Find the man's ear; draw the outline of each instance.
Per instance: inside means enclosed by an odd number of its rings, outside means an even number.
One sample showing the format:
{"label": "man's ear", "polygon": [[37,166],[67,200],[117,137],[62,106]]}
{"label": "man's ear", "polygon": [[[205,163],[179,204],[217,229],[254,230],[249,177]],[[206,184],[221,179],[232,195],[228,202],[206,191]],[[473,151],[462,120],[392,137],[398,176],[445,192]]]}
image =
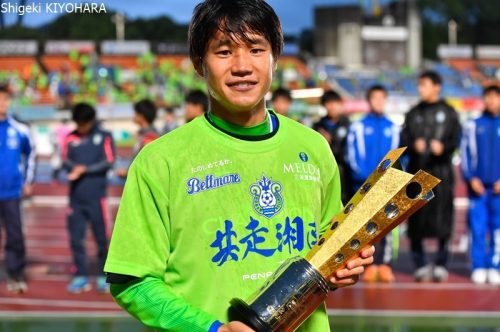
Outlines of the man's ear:
{"label": "man's ear", "polygon": [[278,67],[278,60],[273,59],[273,74],[275,73]]}

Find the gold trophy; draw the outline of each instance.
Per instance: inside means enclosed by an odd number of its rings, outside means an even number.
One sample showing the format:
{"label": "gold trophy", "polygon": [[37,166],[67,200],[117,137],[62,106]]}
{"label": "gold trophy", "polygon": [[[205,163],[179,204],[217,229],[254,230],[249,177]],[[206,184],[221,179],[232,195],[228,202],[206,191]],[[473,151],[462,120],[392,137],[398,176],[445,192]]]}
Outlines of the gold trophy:
{"label": "gold trophy", "polygon": [[329,228],[321,237],[305,258],[297,257],[288,259],[280,267],[247,302],[234,298],[228,311],[230,320],[235,320],[243,322],[258,332],[291,332],[298,328],[320,304],[324,302],[330,289],[327,281],[334,272],[345,267],[350,259],[357,256],[362,248],[378,241],[434,197],[432,190],[441,180],[421,170],[413,175],[392,167],[406,149],[400,148],[389,152],[352,198],[341,213],[334,217]]}

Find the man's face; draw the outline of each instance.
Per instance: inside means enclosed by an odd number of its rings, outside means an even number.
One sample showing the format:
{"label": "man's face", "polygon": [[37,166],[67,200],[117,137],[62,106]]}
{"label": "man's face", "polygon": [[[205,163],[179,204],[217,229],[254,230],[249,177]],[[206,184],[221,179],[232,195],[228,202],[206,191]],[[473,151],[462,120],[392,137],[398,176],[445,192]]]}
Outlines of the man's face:
{"label": "man's face", "polygon": [[89,121],[91,122],[86,122],[76,123],[76,131],[81,135],[87,135],[90,131],[92,128],[94,124],[94,121]]}
{"label": "man's face", "polygon": [[145,122],[145,118],[140,114],[136,112],[134,112],[133,121],[136,124],[140,126]]}
{"label": "man's face", "polygon": [[331,118],[336,118],[343,114],[343,105],[342,101],[336,100],[330,100],[326,102],[325,102],[324,106],[327,112],[327,116]]}
{"label": "man's face", "polygon": [[283,115],[287,115],[289,109],[292,101],[285,97],[276,97],[272,103],[273,105],[274,110],[279,114]]}
{"label": "man's face", "polygon": [[488,92],[484,97],[484,101],[486,109],[495,114],[498,115],[500,114],[500,94],[499,94],[495,92]]}
{"label": "man's face", "polygon": [[378,114],[383,114],[384,112],[385,107],[387,99],[387,96],[385,92],[380,90],[375,90],[371,92],[371,93],[368,101],[371,109],[374,112]]}
{"label": "man's face", "polygon": [[270,43],[262,36],[255,34],[248,34],[253,43],[248,44],[241,40],[238,45],[230,37],[217,30],[213,38],[209,41],[206,54],[201,64],[197,69],[199,74],[204,77],[207,83],[212,107],[223,109],[232,113],[240,113],[252,111],[265,106],[264,96],[270,89],[274,67],[274,62]]}
{"label": "man's face", "polygon": [[7,112],[9,107],[10,102],[10,98],[8,94],[4,92],[0,92],[0,118],[4,118],[7,116]]}
{"label": "man's face", "polygon": [[428,102],[436,102],[439,97],[441,86],[438,84],[434,84],[432,80],[424,77],[424,78],[419,79],[418,84],[418,89],[420,97],[423,101]]}

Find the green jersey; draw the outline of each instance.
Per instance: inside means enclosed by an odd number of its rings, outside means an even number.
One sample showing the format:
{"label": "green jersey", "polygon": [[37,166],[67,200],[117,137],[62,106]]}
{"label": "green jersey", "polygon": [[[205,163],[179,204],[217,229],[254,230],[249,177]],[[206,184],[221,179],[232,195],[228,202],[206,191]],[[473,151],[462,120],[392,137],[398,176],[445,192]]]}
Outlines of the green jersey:
{"label": "green jersey", "polygon": [[[275,132],[259,140],[245,140],[236,138],[217,129],[202,116],[145,146],[135,159],[130,169],[115,224],[105,268],[106,272],[140,277],[161,279],[168,288],[169,296],[176,299],[167,300],[160,310],[171,310],[170,319],[191,319],[200,331],[208,331],[211,320],[228,321],[227,312],[231,298],[237,297],[245,300],[261,286],[264,282],[287,258],[305,255],[316,242],[319,236],[329,225],[331,218],[342,210],[338,169],[328,144],[318,133],[292,120],[278,115],[279,127]],[[300,327],[299,331],[329,331],[328,319],[323,305]],[[165,322],[165,326],[155,326],[167,330],[187,330],[186,325]],[[142,320],[140,310],[132,304],[123,305],[132,314]]]}

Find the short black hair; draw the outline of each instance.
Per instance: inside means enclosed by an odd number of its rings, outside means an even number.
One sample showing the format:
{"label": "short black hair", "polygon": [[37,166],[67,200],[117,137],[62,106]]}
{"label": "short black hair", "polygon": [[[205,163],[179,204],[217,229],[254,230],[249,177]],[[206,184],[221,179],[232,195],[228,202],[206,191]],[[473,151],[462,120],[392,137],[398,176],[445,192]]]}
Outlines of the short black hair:
{"label": "short black hair", "polygon": [[341,102],[342,100],[342,99],[341,95],[337,92],[333,90],[327,90],[329,91],[325,91],[321,98],[321,105],[324,105],[328,102],[333,101]]}
{"label": "short black hair", "polygon": [[157,109],[155,105],[151,100],[147,99],[143,99],[134,104],[134,109],[135,113],[142,115],[146,121],[151,125],[154,121],[156,117],[157,113]]}
{"label": "short black hair", "polygon": [[432,81],[434,85],[442,85],[442,78],[436,71],[432,70],[426,70],[419,75],[419,79],[428,79]]}
{"label": "short black hair", "polygon": [[96,118],[96,111],[93,106],[87,103],[82,102],[74,105],[72,109],[72,120],[78,124],[81,124],[90,122],[95,120]]}
{"label": "short black hair", "polygon": [[7,85],[2,85],[4,84],[0,85],[0,93],[4,93],[10,96],[10,91]]}
{"label": "short black hair", "polygon": [[483,96],[485,96],[490,93],[495,93],[500,94],[500,86],[494,85],[488,85],[490,86],[486,86],[483,90]]}
{"label": "short black hair", "polygon": [[197,105],[201,105],[203,108],[203,110],[205,113],[208,109],[208,98],[207,96],[203,91],[199,90],[190,90],[185,97],[185,102],[188,103]]}
{"label": "short black hair", "polygon": [[367,90],[366,97],[366,99],[369,100],[371,96],[372,93],[376,91],[380,91],[384,92],[386,96],[388,95],[388,91],[387,90],[383,85],[379,84],[376,84],[372,86]]}
{"label": "short black hair", "polygon": [[276,98],[281,97],[285,98],[290,101],[292,101],[292,98],[290,90],[285,88],[279,87],[281,88],[276,89],[272,94],[272,96],[271,100],[274,101]]}
{"label": "short black hair", "polygon": [[239,43],[243,42],[254,43],[248,34],[253,33],[261,35],[271,44],[273,58],[276,62],[282,52],[284,43],[283,34],[280,22],[274,10],[263,0],[205,0],[197,5],[194,10],[192,19],[189,26],[188,38],[189,52],[189,56],[195,67],[201,62],[205,55],[210,40],[218,30],[232,38],[234,42]]}

